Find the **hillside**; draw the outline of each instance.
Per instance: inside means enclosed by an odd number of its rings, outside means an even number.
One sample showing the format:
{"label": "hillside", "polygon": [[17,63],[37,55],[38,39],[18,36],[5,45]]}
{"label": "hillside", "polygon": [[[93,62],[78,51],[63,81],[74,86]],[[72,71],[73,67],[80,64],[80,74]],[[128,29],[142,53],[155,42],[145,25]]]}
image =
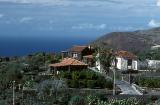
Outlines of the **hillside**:
{"label": "hillside", "polygon": [[150,49],[153,46],[157,44],[160,44],[160,28],[153,28],[155,29],[143,30],[132,32],[114,32],[107,34],[103,36],[91,43],[92,45],[96,46],[100,46],[112,48],[116,50],[125,50],[133,52],[139,52]]}

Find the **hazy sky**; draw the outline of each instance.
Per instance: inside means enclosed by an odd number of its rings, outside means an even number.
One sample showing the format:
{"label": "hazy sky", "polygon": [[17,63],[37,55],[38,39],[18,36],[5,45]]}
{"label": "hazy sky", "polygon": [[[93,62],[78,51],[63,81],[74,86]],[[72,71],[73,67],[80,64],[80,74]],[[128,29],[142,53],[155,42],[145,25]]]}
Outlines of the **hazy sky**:
{"label": "hazy sky", "polygon": [[40,35],[45,36],[43,35],[64,36],[72,36],[77,34],[78,38],[84,35],[95,36],[100,35],[107,32],[116,31],[126,31],[160,26],[160,0],[0,0],[0,35],[3,36],[26,36],[32,36]]}
{"label": "hazy sky", "polygon": [[[72,38],[87,39],[92,40],[106,33],[116,31],[130,31],[155,27],[160,27],[160,0],[0,0],[0,40],[5,39],[7,43],[8,39],[17,41],[21,40],[22,41],[28,39],[39,39],[39,41],[46,41],[49,39],[53,39]],[[5,46],[0,46],[0,49]]]}

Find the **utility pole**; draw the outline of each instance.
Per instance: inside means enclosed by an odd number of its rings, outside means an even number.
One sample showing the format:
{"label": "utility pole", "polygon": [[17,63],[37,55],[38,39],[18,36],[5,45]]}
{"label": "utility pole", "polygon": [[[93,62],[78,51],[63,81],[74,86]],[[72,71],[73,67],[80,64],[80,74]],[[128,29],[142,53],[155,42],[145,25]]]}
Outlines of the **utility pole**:
{"label": "utility pole", "polygon": [[115,67],[113,70],[114,77],[113,86],[113,95],[117,94],[116,93],[116,89],[114,88],[116,88],[115,83],[116,82],[115,79],[116,79],[115,76]]}
{"label": "utility pole", "polygon": [[24,86],[22,86],[22,105],[23,105],[23,94]]}
{"label": "utility pole", "polygon": [[15,105],[15,81],[13,81],[13,105]]}
{"label": "utility pole", "polygon": [[117,64],[117,60],[118,59],[114,58],[114,62],[113,71],[114,78],[113,85],[113,94],[115,97],[116,93],[116,72]]}

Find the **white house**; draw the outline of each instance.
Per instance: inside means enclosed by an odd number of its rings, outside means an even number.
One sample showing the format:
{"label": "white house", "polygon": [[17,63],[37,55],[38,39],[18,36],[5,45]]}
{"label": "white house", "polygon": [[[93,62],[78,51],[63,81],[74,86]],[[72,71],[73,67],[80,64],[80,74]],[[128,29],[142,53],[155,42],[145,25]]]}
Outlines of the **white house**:
{"label": "white house", "polygon": [[153,50],[155,50],[160,48],[160,45],[156,44],[150,48]]}
{"label": "white house", "polygon": [[116,68],[120,70],[128,70],[129,69],[138,70],[138,62],[136,58],[137,58],[136,55],[135,55],[132,53],[125,51],[117,51],[115,54],[117,62],[116,60]]}
{"label": "white house", "polygon": [[[116,65],[114,61],[112,65],[115,66],[116,66],[117,69],[122,70],[128,70],[129,69],[138,70],[138,62],[136,58],[137,58],[135,55],[129,52],[125,51],[117,51],[116,53],[115,51],[116,61]],[[100,60],[97,60],[96,63],[96,67],[100,73],[101,71],[102,73],[103,69],[101,63],[100,65]],[[97,58],[99,55],[100,54],[97,54]]]}
{"label": "white house", "polygon": [[156,69],[160,68],[160,60],[147,60],[148,63],[148,67],[155,69]]}

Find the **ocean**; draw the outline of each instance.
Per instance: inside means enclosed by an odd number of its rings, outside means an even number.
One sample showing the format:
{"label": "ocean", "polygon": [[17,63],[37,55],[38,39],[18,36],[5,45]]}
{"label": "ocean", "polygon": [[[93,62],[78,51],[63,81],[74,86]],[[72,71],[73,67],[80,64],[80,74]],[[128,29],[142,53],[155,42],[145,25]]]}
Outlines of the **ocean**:
{"label": "ocean", "polygon": [[67,49],[73,46],[74,45],[85,45],[89,43],[95,39],[91,38],[84,38],[68,37],[62,37],[56,38],[58,37],[46,38],[37,38],[33,37],[35,38],[1,38],[0,41],[0,56],[21,56],[34,53],[37,52],[54,52],[58,53],[59,52]]}

